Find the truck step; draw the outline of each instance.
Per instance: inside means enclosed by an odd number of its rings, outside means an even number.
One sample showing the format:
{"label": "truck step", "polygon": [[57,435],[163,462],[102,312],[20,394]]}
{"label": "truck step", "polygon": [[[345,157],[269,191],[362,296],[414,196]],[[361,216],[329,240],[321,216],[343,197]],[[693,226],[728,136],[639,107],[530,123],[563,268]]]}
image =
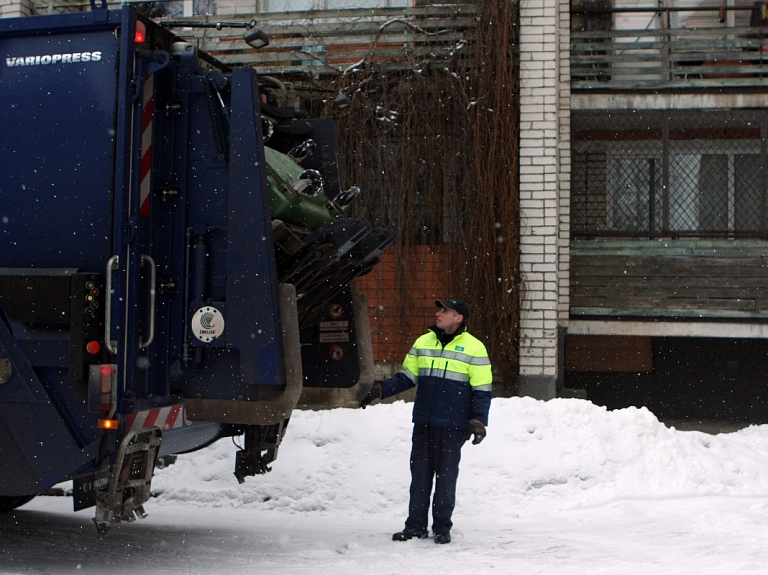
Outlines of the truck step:
{"label": "truck step", "polygon": [[142,505],[151,497],[150,488],[155,464],[162,439],[162,431],[156,427],[141,431],[132,431],[126,434],[119,447],[115,463],[111,468],[108,486],[104,490],[96,491],[96,513],[94,521],[99,533],[105,533],[112,524],[122,521],[133,521],[137,517],[142,518],[147,517]]}

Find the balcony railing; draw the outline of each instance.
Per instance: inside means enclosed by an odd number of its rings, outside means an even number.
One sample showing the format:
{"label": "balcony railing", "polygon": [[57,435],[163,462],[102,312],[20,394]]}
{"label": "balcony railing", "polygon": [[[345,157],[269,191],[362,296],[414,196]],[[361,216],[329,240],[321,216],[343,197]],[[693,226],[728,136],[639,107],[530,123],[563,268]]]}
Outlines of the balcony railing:
{"label": "balcony railing", "polygon": [[698,2],[693,6],[661,6],[656,1],[636,0],[616,8],[612,0],[573,0],[571,10],[571,91],[684,91],[764,88],[768,83],[768,2],[742,2],[735,6],[714,0]]}
{"label": "balcony railing", "polygon": [[768,86],[768,27],[721,28],[700,29],[658,29],[571,32],[571,91],[615,91],[746,88],[763,88]]}
{"label": "balcony railing", "polygon": [[229,65],[255,65],[260,71],[275,74],[286,74],[308,72],[319,75],[339,73],[364,60],[394,67],[401,67],[422,58],[453,55],[466,58],[471,52],[476,6],[455,4],[418,7],[330,10],[232,15],[222,19],[229,21],[247,21],[255,17],[259,27],[270,36],[270,45],[255,51],[243,42],[242,29],[223,27],[217,28],[183,28],[184,21],[194,24],[207,21],[215,25],[217,16],[176,19],[174,31]]}

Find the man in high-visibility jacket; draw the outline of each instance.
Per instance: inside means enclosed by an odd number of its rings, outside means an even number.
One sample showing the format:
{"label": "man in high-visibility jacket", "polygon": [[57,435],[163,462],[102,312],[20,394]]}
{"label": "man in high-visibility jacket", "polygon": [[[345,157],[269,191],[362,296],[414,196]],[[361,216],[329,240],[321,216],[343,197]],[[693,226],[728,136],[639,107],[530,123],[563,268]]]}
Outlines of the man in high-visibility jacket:
{"label": "man in high-visibility jacket", "polygon": [[422,539],[428,537],[428,520],[433,481],[436,477],[432,509],[434,541],[439,544],[450,543],[456,487],[462,446],[472,436],[474,445],[484,440],[492,393],[492,374],[490,361],[485,346],[467,331],[466,322],[469,317],[469,306],[461,299],[437,300],[436,322],[427,333],[418,338],[406,356],[401,370],[389,379],[375,384],[359,405],[364,408],[373,400],[392,396],[418,385],[413,410],[413,424],[409,514],[403,530],[392,535],[394,541],[405,541],[415,538]]}

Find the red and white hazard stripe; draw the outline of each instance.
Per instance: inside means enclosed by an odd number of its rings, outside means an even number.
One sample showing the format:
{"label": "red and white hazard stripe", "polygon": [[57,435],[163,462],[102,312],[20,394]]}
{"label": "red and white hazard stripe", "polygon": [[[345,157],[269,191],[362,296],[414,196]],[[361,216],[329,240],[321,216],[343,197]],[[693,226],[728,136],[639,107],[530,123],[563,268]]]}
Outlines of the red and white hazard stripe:
{"label": "red and white hazard stripe", "polygon": [[183,403],[174,405],[137,412],[125,416],[125,432],[138,431],[153,427],[158,427],[164,431],[182,427],[184,423]]}
{"label": "red and white hazard stripe", "polygon": [[145,79],[143,90],[142,138],[141,145],[140,188],[140,215],[149,216],[150,212],[150,205],[152,154],[152,141],[154,106],[154,74]]}

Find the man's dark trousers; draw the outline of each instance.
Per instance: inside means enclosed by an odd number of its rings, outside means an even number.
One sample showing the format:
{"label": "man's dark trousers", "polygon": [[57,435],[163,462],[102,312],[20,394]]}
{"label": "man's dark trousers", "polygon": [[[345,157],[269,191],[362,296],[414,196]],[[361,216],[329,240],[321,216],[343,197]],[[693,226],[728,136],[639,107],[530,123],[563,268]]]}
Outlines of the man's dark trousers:
{"label": "man's dark trousers", "polygon": [[409,516],[405,524],[407,529],[419,532],[428,532],[428,519],[433,478],[436,477],[434,498],[432,503],[433,529],[434,533],[449,533],[453,525],[451,518],[455,505],[456,488],[462,447],[466,440],[466,433],[453,429],[445,429],[422,425],[414,425],[410,465],[412,478],[410,490]]}

